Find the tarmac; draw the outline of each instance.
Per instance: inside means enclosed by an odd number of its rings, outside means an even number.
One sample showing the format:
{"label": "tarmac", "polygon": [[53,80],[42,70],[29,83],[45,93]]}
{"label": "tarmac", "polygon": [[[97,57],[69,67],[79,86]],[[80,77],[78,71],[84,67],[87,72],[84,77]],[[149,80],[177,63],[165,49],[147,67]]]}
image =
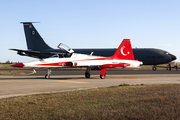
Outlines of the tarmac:
{"label": "tarmac", "polygon": [[[56,70],[50,79],[44,79],[44,73],[46,73],[46,71],[42,70],[40,70],[40,74],[30,74],[14,76],[9,76],[1,75],[0,78],[0,99],[2,98],[6,98],[18,96],[23,96],[35,94],[60,92],[71,91],[87,89],[98,88],[103,87],[118,86],[122,84],[138,85],[141,84],[147,85],[158,84],[180,84],[180,71],[170,71],[164,70],[160,71],[155,71],[147,70],[147,71],[125,70],[125,74],[118,74],[119,70],[109,71],[107,71],[106,78],[104,79],[100,79],[99,75],[100,71],[92,71],[92,73],[91,78],[88,79],[84,77],[84,70],[83,70],[79,72],[76,72],[80,70],[69,70],[68,74],[63,76],[61,70]],[[117,74],[111,74],[111,72],[115,73]],[[137,74],[133,73],[135,72],[139,73]],[[59,71],[61,75],[57,75],[59,74]],[[27,73],[29,72],[27,69]]]}

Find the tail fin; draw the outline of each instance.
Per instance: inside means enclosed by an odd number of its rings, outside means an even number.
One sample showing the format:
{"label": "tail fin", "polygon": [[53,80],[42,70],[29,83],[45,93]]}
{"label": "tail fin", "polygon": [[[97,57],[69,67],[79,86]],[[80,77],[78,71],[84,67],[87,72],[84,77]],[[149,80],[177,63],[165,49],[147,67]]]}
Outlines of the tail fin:
{"label": "tail fin", "polygon": [[27,44],[27,48],[35,51],[39,50],[48,49],[52,49],[51,47],[46,44],[38,32],[33,25],[32,22],[20,22],[23,23],[24,27],[24,30]]}
{"label": "tail fin", "polygon": [[130,60],[134,60],[134,56],[131,45],[130,39],[124,39],[118,48],[115,53],[112,57],[114,59],[121,59]]}

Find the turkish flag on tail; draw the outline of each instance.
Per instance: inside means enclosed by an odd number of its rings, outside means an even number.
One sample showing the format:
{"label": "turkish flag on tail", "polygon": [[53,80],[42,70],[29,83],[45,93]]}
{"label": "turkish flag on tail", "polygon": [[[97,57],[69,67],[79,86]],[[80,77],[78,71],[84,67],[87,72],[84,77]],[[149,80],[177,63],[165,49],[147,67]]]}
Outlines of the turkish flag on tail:
{"label": "turkish flag on tail", "polygon": [[115,53],[112,57],[114,59],[131,60],[134,60],[134,56],[131,45],[130,39],[124,39],[118,48]]}

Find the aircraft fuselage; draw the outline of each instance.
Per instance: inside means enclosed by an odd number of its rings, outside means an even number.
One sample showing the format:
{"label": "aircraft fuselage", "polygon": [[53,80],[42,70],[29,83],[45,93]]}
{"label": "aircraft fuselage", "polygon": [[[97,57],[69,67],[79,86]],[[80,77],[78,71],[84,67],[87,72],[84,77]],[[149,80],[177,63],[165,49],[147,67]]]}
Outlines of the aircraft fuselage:
{"label": "aircraft fuselage", "polygon": [[[143,62],[143,65],[155,65],[168,63],[176,59],[176,56],[175,56],[171,54],[166,51],[160,49],[148,48],[133,48],[134,58],[138,60]],[[93,55],[98,56],[106,57],[110,57],[113,53],[114,54],[117,49],[112,49],[108,48],[106,49],[72,49],[76,52],[75,53],[87,54],[91,54],[93,51]],[[45,54],[50,52],[61,53],[61,54],[64,53],[65,55],[65,52],[59,49],[46,49],[48,50],[44,50],[40,51],[40,54],[34,54],[34,57],[39,58],[47,58],[51,56],[53,56],[49,54]]]}

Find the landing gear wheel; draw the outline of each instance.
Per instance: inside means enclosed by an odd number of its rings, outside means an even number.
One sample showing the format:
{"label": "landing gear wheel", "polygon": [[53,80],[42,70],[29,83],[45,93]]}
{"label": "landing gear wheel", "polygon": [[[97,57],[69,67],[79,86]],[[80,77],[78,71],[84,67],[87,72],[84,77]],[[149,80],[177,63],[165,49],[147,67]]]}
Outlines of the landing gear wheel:
{"label": "landing gear wheel", "polygon": [[85,76],[86,78],[90,78],[90,67],[87,67],[86,69]]}
{"label": "landing gear wheel", "polygon": [[48,69],[46,76],[45,74],[45,79],[49,79],[52,71],[50,70],[52,69]]}
{"label": "landing gear wheel", "polygon": [[90,78],[90,73],[85,73],[85,77],[88,78]]}
{"label": "landing gear wheel", "polygon": [[156,71],[156,67],[155,66],[151,69],[154,71]]}
{"label": "landing gear wheel", "polygon": [[101,80],[102,79],[105,79],[105,76],[100,75]]}
{"label": "landing gear wheel", "polygon": [[169,63],[169,71],[171,71],[171,65]]}
{"label": "landing gear wheel", "polygon": [[168,64],[167,66],[167,70],[171,71],[171,64]]}
{"label": "landing gear wheel", "polygon": [[176,62],[176,66],[175,67],[177,72],[178,68],[178,64]]}
{"label": "landing gear wheel", "polygon": [[50,75],[46,74],[45,77],[45,79],[49,79],[50,77]]}
{"label": "landing gear wheel", "polygon": [[171,71],[171,67],[169,67],[169,71]]}

